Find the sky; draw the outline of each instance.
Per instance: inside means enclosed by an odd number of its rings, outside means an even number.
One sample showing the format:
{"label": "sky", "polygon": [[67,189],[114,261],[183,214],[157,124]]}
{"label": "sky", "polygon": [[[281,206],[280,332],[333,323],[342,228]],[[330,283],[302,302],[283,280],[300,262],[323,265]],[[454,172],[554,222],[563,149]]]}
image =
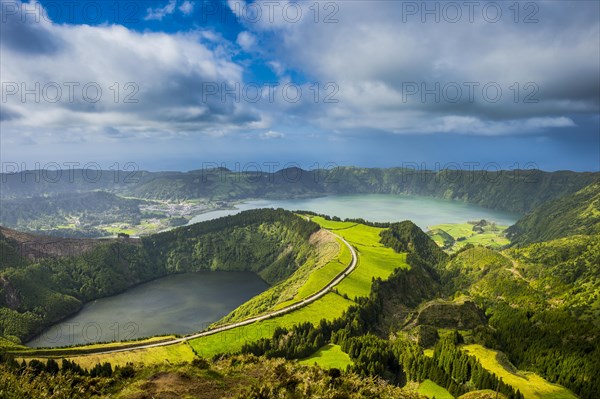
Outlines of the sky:
{"label": "sky", "polygon": [[233,170],[272,170],[290,166],[330,168],[339,165],[374,167],[406,166],[427,169],[526,169],[600,171],[600,1],[537,1],[533,2],[475,1],[383,1],[193,0],[115,1],[110,0],[38,1],[0,0],[0,77],[2,88],[0,103],[0,154],[3,171],[80,166],[105,169],[190,170],[217,164]]}

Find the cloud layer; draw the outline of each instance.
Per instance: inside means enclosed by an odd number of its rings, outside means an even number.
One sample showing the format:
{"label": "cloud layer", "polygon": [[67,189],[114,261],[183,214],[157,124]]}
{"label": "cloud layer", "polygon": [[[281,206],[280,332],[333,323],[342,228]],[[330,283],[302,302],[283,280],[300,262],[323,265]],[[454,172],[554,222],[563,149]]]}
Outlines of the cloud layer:
{"label": "cloud layer", "polygon": [[[581,2],[577,7],[558,1],[519,3],[517,11],[505,2],[472,2],[473,9],[460,2],[355,1],[319,2],[229,0],[223,6],[231,18],[229,38],[213,24],[203,24],[208,4],[185,0],[163,0],[143,9],[141,20],[171,29],[136,29],[118,24],[84,25],[58,23],[44,18],[23,17],[22,7],[39,10],[43,7],[33,0],[28,3],[0,0],[3,14],[1,26],[2,146],[38,143],[118,142],[228,136],[284,142],[307,132],[332,140],[373,133],[394,135],[453,134],[497,137],[530,134],[544,135],[578,128],[576,118],[597,116],[600,112],[600,11],[598,2]],[[173,30],[169,21],[176,17],[188,23]]]}

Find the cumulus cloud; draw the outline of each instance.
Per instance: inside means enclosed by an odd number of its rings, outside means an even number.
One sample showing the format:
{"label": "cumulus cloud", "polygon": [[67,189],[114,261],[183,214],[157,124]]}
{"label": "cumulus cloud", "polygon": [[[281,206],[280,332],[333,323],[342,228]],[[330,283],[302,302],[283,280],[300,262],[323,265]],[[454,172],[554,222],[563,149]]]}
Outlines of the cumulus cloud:
{"label": "cumulus cloud", "polygon": [[176,6],[177,0],[170,0],[166,5],[162,7],[152,8],[151,7],[147,8],[147,15],[143,18],[146,20],[156,20],[160,21],[166,16],[172,14],[174,11]]}
{"label": "cumulus cloud", "polygon": [[[234,40],[226,40],[220,32],[196,27],[192,18],[181,18],[190,25],[181,32],[171,33],[106,24],[98,26],[59,24],[44,18],[22,20],[19,13],[6,13],[1,28],[1,82],[17,84],[1,108],[3,143],[18,143],[22,137],[34,137],[37,143],[56,141],[67,143],[145,139],[167,140],[194,137],[220,137],[237,134],[266,140],[285,137],[282,132],[305,130],[336,138],[370,132],[415,135],[437,133],[493,136],[526,134],[553,131],[572,131],[578,116],[598,115],[600,76],[598,2],[586,2],[574,7],[558,2],[540,2],[539,22],[534,24],[515,23],[509,9],[503,9],[504,18],[496,24],[485,21],[480,8],[474,22],[467,21],[468,13],[457,23],[421,21],[421,16],[403,15],[402,2],[334,2],[338,8],[324,8],[329,2],[278,1],[271,13],[265,1],[229,0],[227,4],[240,21],[230,32]],[[149,21],[166,20],[175,13],[193,14],[195,5],[192,1],[164,0],[145,11]],[[250,87],[249,78],[259,82],[265,76],[275,76],[277,88]],[[302,95],[296,100],[294,90],[284,89],[297,78]],[[259,6],[263,16],[252,22],[252,3]],[[223,85],[241,88],[234,94],[223,92]],[[257,91],[263,101],[248,100]],[[303,18],[293,20],[298,6]],[[498,86],[502,92],[500,98],[493,98]],[[57,85],[63,93],[55,102]],[[3,5],[21,3],[1,0]],[[28,7],[42,5],[30,0]],[[98,101],[91,101],[100,88]],[[23,88],[29,91],[23,102]],[[153,29],[162,24],[148,23]]]}
{"label": "cumulus cloud", "polygon": [[[474,134],[517,134],[555,127],[569,128],[569,115],[596,114],[600,107],[600,27],[598,2],[586,2],[575,8],[563,2],[541,1],[532,23],[525,23],[523,14],[515,16],[508,3],[478,2],[471,22],[468,10],[463,9],[458,22],[448,22],[454,16],[444,13],[440,2],[427,7],[439,9],[437,15],[423,14],[424,3],[416,3],[416,14],[408,13],[405,2],[336,2],[338,9],[322,10],[317,19],[310,4],[301,3],[304,18],[293,23],[281,6],[275,10],[273,23],[266,18],[268,7],[260,0],[251,4],[262,5],[263,18],[256,22],[249,21],[243,11],[250,3],[230,0],[230,6],[246,29],[261,39],[275,34],[278,39],[269,44],[278,64],[293,65],[296,70],[322,85],[333,81],[339,88],[339,104],[327,108],[328,112],[315,118],[322,128],[379,129],[395,133],[418,133],[438,129],[445,132],[465,130]],[[501,18],[494,23],[490,8],[502,7]],[[334,16],[337,23],[325,23],[326,11]],[[456,96],[453,91],[456,85],[463,91]],[[313,110],[312,104],[303,104]]]}
{"label": "cumulus cloud", "polygon": [[276,73],[277,76],[283,76],[285,72],[285,68],[280,62],[276,61],[269,61],[268,64],[272,70]]}
{"label": "cumulus cloud", "polygon": [[168,3],[161,7],[154,8],[150,7],[146,9],[146,14],[143,20],[151,21],[153,20],[158,21],[162,21],[166,16],[174,14],[175,10],[178,9],[184,16],[188,16],[192,14],[194,10],[194,2],[188,0],[184,0],[177,8],[178,0],[169,0]]}
{"label": "cumulus cloud", "polygon": [[260,136],[260,138],[265,140],[274,139],[280,139],[284,137],[284,135],[283,133],[271,130],[269,130],[269,131],[261,133]]}
{"label": "cumulus cloud", "polygon": [[[228,43],[217,34],[205,31],[195,31],[173,34],[157,32],[137,32],[118,25],[91,26],[44,23],[31,19],[20,23],[19,30],[29,37],[43,30],[40,39],[45,38],[56,44],[49,56],[47,46],[38,46],[23,52],[15,35],[2,36],[1,49],[3,53],[1,68],[3,86],[10,85],[11,92],[6,94],[6,102],[2,104],[3,138],[19,134],[25,129],[43,129],[46,134],[81,136],[114,137],[189,134],[213,134],[217,132],[231,132],[255,125],[263,119],[258,111],[245,102],[225,101],[219,96],[207,94],[209,84],[243,81],[243,68],[231,60]],[[10,27],[20,16],[8,16]],[[40,138],[50,138],[40,134]]]}
{"label": "cumulus cloud", "polygon": [[185,15],[189,15],[193,12],[194,8],[194,3],[188,0],[186,0],[180,5],[179,10]]}
{"label": "cumulus cloud", "polygon": [[252,34],[246,31],[243,31],[238,34],[236,42],[243,50],[248,52],[252,50],[256,44],[256,37]]}

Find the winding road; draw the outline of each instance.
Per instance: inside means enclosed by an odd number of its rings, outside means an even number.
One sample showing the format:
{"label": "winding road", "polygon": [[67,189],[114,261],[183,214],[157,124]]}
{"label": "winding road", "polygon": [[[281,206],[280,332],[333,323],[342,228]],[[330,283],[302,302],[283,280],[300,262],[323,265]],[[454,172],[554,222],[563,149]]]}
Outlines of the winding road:
{"label": "winding road", "polygon": [[[325,295],[351,273],[356,267],[358,259],[355,249],[342,237],[328,230],[324,229],[340,240],[347,246],[351,253],[352,259],[348,266],[329,283],[319,291],[306,298],[301,301],[278,310],[267,313],[263,315],[254,317],[238,322],[218,327],[183,337],[150,344],[142,344],[138,346],[129,346],[125,348],[117,348],[103,351],[78,354],[74,354],[64,355],[69,357],[78,356],[109,354],[172,345],[185,342],[194,339],[211,335],[264,320],[283,315],[290,312],[301,308],[317,300]],[[52,355],[54,357],[61,355]]]}

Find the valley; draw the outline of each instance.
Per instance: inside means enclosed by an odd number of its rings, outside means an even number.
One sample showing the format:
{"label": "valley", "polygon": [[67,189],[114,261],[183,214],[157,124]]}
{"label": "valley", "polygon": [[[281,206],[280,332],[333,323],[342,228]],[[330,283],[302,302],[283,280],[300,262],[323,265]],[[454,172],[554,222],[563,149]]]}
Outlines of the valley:
{"label": "valley", "polygon": [[[593,388],[595,327],[598,318],[597,273],[593,266],[598,251],[593,230],[588,236],[561,230],[562,239],[513,245],[504,224],[511,219],[489,220],[476,208],[461,206],[465,213],[459,213],[455,203],[431,202],[431,207],[442,211],[424,218],[410,214],[421,223],[445,217],[444,206],[461,222],[423,225],[393,221],[410,197],[362,196],[255,202],[261,204],[308,205],[304,211],[291,212],[281,209],[225,210],[233,214],[143,237],[102,240],[83,251],[68,253],[54,249],[58,245],[78,245],[76,238],[51,241],[33,257],[21,258],[19,240],[32,240],[5,228],[2,234],[4,307],[0,316],[5,338],[6,354],[22,364],[64,359],[90,371],[105,363],[117,369],[134,367],[139,383],[145,379],[143,370],[170,368],[175,380],[173,389],[183,389],[178,365],[208,360],[208,370],[222,359],[250,356],[268,359],[282,357],[303,367],[317,367],[379,378],[402,387],[402,395],[451,396],[498,390],[508,398],[561,398],[588,397]],[[215,273],[248,273],[269,284],[202,322],[198,314],[206,305],[191,305],[187,330],[169,328],[136,335],[114,336],[111,343],[97,343],[105,339],[79,340],[64,348],[27,348],[18,342],[52,326],[28,346],[45,346],[57,344],[39,339],[57,336],[70,323],[97,323],[109,329],[112,321],[129,319],[114,312],[120,305],[106,307],[109,320],[103,324],[101,317],[86,310],[94,302],[112,301],[148,285],[179,278],[197,288],[205,281],[216,288],[224,286],[200,276]],[[134,311],[164,312],[171,322],[143,315],[157,325],[186,325],[178,312],[186,308],[178,293],[164,293],[172,302],[140,295],[138,311],[129,298],[126,307]],[[361,201],[383,201],[378,209],[390,209],[373,222],[353,217]],[[561,328],[579,322],[579,332],[567,343],[558,344]],[[551,350],[562,361],[549,368],[537,351]],[[123,278],[138,282],[107,291],[110,283]],[[313,212],[324,204],[347,218]],[[87,288],[88,276],[105,275],[92,291]],[[585,214],[593,218],[597,204],[593,199]],[[59,304],[40,313],[40,305],[48,301]],[[55,320],[78,311],[75,317],[55,325]],[[121,393],[123,398],[135,392],[136,383]],[[248,284],[248,278],[242,278],[235,293]],[[470,364],[466,369],[443,358]],[[413,198],[427,209],[427,199]],[[82,268],[93,274],[73,274]],[[577,268],[570,272],[563,268],[568,264]],[[189,277],[198,275],[198,284]],[[25,280],[24,275],[40,277]],[[379,356],[389,359],[380,364]],[[160,307],[153,310],[152,300]]]}

